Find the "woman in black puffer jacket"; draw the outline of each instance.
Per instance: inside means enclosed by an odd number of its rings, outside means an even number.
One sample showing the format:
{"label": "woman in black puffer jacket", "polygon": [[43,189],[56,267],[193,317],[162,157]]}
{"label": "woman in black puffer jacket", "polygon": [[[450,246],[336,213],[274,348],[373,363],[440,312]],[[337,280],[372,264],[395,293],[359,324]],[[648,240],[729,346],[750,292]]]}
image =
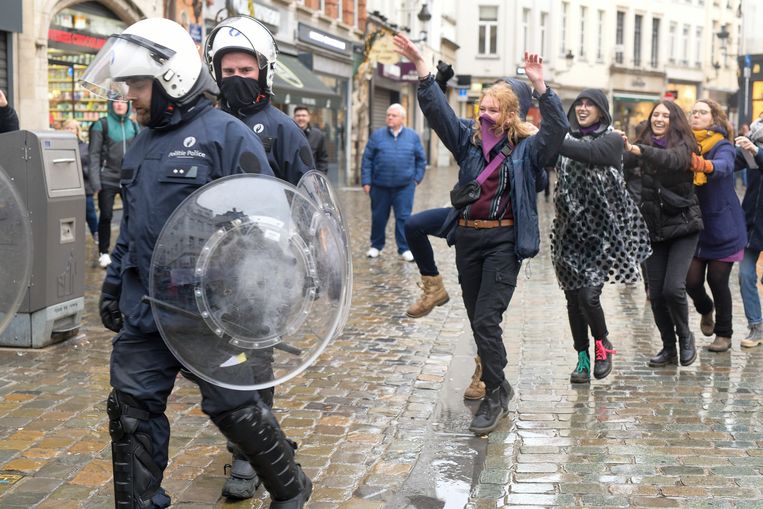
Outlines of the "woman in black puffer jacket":
{"label": "woman in black puffer jacket", "polygon": [[625,137],[624,172],[633,174],[640,171],[642,188],[639,206],[649,229],[653,253],[646,261],[649,295],[654,318],[662,339],[662,350],[648,362],[650,366],[659,367],[669,364],[678,364],[679,358],[675,343],[678,338],[681,365],[690,365],[697,358],[694,337],[689,328],[686,277],[703,225],[698,200],[694,191],[693,174],[690,170],[692,152],[697,153],[697,144],[684,113],[673,102],[661,101],[652,109],[647,126],[632,145]]}

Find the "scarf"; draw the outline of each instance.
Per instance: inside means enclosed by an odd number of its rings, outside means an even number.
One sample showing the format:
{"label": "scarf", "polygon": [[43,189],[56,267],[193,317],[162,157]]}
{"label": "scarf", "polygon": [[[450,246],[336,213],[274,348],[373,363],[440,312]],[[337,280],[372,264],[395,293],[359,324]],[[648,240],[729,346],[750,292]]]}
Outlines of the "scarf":
{"label": "scarf", "polygon": [[601,122],[597,122],[587,127],[580,127],[580,131],[582,135],[586,136],[594,133],[600,128],[601,124]]}
{"label": "scarf", "polygon": [[268,96],[261,93],[259,82],[255,79],[238,76],[233,76],[222,79],[220,85],[220,99],[221,107],[224,111],[243,118],[262,109],[269,104]]}
{"label": "scarf", "polygon": [[652,145],[656,147],[663,148],[663,149],[667,147],[667,137],[663,136],[664,137],[659,138],[652,136],[651,141],[652,139]]}
{"label": "scarf", "polygon": [[486,161],[490,161],[490,154],[493,148],[497,146],[501,142],[507,138],[505,134],[499,136],[494,133],[495,122],[488,115],[484,114],[479,117],[480,121],[480,126],[482,145],[483,156]]}
{"label": "scarf", "polygon": [[[704,155],[711,151],[716,144],[724,139],[723,133],[718,132],[711,127],[710,129],[692,129],[696,140],[700,147],[701,155]],[[707,182],[707,176],[703,173],[694,173],[693,184],[697,186],[705,185]]]}

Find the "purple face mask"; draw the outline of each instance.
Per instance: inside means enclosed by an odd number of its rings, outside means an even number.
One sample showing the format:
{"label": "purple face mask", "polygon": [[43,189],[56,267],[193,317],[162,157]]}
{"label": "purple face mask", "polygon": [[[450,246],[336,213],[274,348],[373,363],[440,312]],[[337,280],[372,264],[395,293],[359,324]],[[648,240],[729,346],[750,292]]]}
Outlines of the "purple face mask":
{"label": "purple face mask", "polygon": [[491,150],[501,141],[506,138],[506,134],[499,136],[495,135],[493,131],[496,122],[486,114],[483,114],[479,116],[481,133],[483,157],[489,162],[489,155]]}

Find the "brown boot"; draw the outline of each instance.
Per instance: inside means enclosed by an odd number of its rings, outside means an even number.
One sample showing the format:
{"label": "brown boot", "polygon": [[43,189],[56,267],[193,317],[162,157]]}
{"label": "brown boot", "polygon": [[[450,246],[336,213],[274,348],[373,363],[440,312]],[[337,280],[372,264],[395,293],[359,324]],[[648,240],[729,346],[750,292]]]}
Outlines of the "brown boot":
{"label": "brown boot", "polygon": [[441,275],[433,276],[425,276],[421,275],[422,280],[419,286],[423,291],[423,293],[419,300],[410,306],[406,312],[407,316],[413,318],[419,318],[425,316],[430,313],[435,306],[441,306],[449,301],[449,296],[444,286]]}
{"label": "brown boot", "polygon": [[471,400],[475,400],[484,399],[486,392],[486,385],[481,381],[482,369],[480,357],[475,357],[476,366],[470,384],[466,389],[464,393],[464,399]]}
{"label": "brown boot", "polygon": [[708,350],[712,352],[725,352],[731,349],[732,343],[731,338],[716,335],[714,341],[708,346]]}

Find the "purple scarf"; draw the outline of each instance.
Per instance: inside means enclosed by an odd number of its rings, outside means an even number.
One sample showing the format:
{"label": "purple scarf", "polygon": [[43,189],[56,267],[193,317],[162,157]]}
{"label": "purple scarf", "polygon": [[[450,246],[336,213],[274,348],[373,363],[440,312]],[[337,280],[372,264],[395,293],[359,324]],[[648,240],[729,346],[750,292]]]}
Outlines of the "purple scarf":
{"label": "purple scarf", "polygon": [[661,148],[666,148],[667,144],[667,137],[663,136],[662,138],[659,138],[652,136],[652,145]]}
{"label": "purple scarf", "polygon": [[589,135],[594,133],[599,129],[601,124],[600,122],[597,122],[587,127],[580,127],[580,131],[585,137],[585,135]]}
{"label": "purple scarf", "polygon": [[482,145],[483,156],[486,161],[490,161],[489,155],[493,148],[501,142],[506,139],[506,135],[496,136],[493,131],[495,123],[488,115],[484,114],[479,117]]}

